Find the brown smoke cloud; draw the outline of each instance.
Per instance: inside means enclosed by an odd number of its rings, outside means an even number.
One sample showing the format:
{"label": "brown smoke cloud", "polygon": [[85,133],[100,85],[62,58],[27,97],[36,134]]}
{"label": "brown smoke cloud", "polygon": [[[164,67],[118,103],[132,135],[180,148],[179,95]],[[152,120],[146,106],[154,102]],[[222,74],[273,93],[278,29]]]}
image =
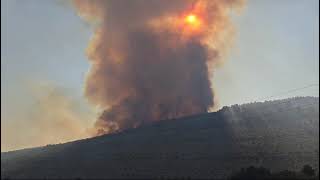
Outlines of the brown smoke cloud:
{"label": "brown smoke cloud", "polygon": [[66,142],[90,137],[92,133],[92,129],[87,127],[92,126],[91,122],[93,114],[95,113],[86,111],[80,106],[78,100],[70,98],[70,95],[66,94],[65,90],[50,85],[43,86],[32,86],[32,91],[31,95],[33,96],[35,102],[30,105],[27,109],[15,109],[15,111],[19,113],[15,116],[2,122],[1,131],[1,151],[6,151],[45,145],[50,144],[64,143]]}
{"label": "brown smoke cloud", "polygon": [[[210,79],[212,75],[212,69],[220,62],[231,39],[233,30],[229,17],[231,9],[240,6],[243,2],[239,0],[134,0],[75,0],[74,4],[80,15],[87,20],[96,24],[96,29],[87,51],[91,64],[91,68],[87,77],[85,87],[85,94],[89,101],[98,106],[105,109],[95,124],[99,134],[108,133],[138,126],[145,123],[199,113],[206,112],[214,106],[214,96]],[[195,22],[189,23],[185,19],[190,13],[196,17]]]}

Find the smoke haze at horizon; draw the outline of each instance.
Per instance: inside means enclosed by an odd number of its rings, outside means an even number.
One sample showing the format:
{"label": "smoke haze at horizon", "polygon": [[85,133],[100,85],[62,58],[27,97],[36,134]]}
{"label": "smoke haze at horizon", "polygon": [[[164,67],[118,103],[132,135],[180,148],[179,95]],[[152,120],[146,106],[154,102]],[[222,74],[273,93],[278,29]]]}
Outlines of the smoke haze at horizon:
{"label": "smoke haze at horizon", "polygon": [[[70,96],[87,109],[94,108],[88,105],[82,95],[84,80],[89,67],[85,53],[85,49],[94,30],[91,25],[83,21],[68,7],[56,1],[39,1],[35,0],[23,1],[2,1],[2,37],[2,64],[2,119],[2,130],[7,128],[9,123],[17,128],[16,133],[4,134],[1,141],[6,143],[2,146],[2,152],[7,146],[9,138],[10,142],[17,142],[17,146],[22,147],[19,142],[26,141],[26,136],[28,129],[37,128],[38,124],[24,123],[32,110],[37,98],[32,95],[26,86],[31,81],[49,82],[57,88],[68,89]],[[281,1],[276,5],[270,1],[249,1],[240,16],[232,16],[237,29],[235,44],[231,50],[226,62],[215,70],[213,78],[215,95],[219,97],[214,103],[219,107],[224,105],[239,104],[253,101],[262,97],[266,97],[313,83],[318,82],[318,31],[318,1]],[[277,97],[282,98],[298,95],[311,95],[318,96],[318,86]],[[91,119],[91,123],[95,122],[94,115]]]}

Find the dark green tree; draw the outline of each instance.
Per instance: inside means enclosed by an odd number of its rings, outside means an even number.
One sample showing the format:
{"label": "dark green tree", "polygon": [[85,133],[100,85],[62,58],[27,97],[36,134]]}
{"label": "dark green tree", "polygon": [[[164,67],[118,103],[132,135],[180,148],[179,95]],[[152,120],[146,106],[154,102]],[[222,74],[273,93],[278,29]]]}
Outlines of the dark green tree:
{"label": "dark green tree", "polygon": [[315,170],[309,165],[304,165],[301,171],[304,175],[309,176],[314,176],[315,174]]}

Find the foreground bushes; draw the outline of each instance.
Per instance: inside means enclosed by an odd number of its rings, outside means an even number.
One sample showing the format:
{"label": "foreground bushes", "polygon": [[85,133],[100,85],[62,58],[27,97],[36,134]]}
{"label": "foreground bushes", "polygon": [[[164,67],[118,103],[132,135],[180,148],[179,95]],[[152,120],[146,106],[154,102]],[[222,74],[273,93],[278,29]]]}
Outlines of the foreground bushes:
{"label": "foreground bushes", "polygon": [[314,169],[309,165],[304,165],[300,172],[291,171],[287,170],[272,173],[269,169],[262,167],[257,167],[251,166],[247,168],[243,168],[238,172],[232,175],[230,179],[233,180],[246,180],[253,179],[261,180],[274,179],[285,180],[289,179],[298,180],[303,179],[314,180],[318,180],[320,176],[316,175],[315,169]]}

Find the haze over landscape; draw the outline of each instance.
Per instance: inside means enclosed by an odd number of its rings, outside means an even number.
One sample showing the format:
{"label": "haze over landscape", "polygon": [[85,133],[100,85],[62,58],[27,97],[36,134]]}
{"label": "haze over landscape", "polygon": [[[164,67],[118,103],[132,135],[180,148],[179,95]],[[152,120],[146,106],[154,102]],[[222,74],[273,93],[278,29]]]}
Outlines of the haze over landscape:
{"label": "haze over landscape", "polygon": [[272,172],[282,172],[288,175],[288,170],[297,172],[306,164],[310,165],[319,173],[319,98],[309,97],[297,97],[281,100],[254,103],[225,107],[217,112],[200,114],[178,119],[173,119],[139,127],[135,129],[130,129],[114,134],[109,134],[97,137],[68,143],[8,152],[1,154],[1,178],[8,178],[79,178],[110,179],[117,178],[193,178],[197,179],[210,178],[217,179],[229,177],[231,173],[235,172],[244,167],[253,166],[270,168]]}
{"label": "haze over landscape", "polygon": [[[133,0],[130,6],[114,1],[74,1],[41,1],[37,0],[23,1],[2,1],[2,32],[1,106],[1,152],[5,151],[65,142],[137,127],[145,123],[219,110],[222,106],[298,96],[319,96],[319,26],[318,1],[238,1],[191,1],[187,4],[183,1],[175,1],[171,3],[160,1],[145,7]],[[181,23],[171,23],[172,19],[167,22],[166,17],[174,17],[172,21]],[[148,10],[145,14],[140,14],[141,9]],[[185,31],[177,31],[181,26]],[[129,15],[130,21],[125,20]]]}
{"label": "haze over landscape", "polygon": [[1,2],[1,59],[1,179],[23,178],[54,179],[164,178],[257,179],[319,179],[319,2],[315,0],[187,0],[54,0],[50,1],[32,0],[25,1],[7,0]]}

